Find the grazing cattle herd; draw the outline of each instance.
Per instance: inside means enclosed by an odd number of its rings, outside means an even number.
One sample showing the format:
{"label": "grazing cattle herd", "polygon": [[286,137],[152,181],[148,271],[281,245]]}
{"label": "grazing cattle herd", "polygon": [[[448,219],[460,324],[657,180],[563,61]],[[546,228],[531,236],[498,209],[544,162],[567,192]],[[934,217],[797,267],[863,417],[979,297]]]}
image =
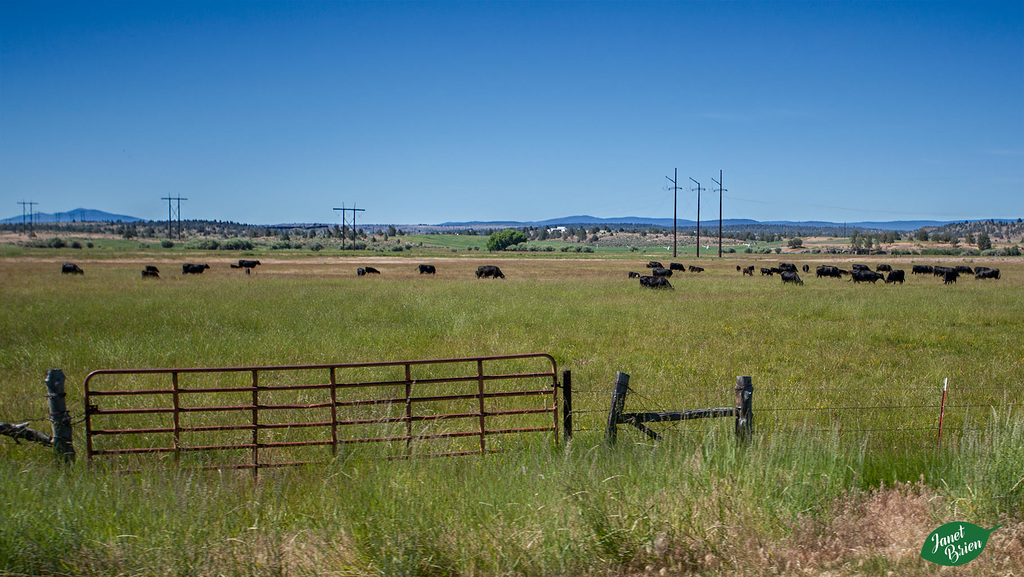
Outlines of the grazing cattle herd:
{"label": "grazing cattle herd", "polygon": [[[820,264],[816,269],[816,278],[840,278],[850,276],[850,281],[857,284],[867,282],[874,284],[881,279],[886,284],[902,284],[906,281],[905,270],[892,268],[890,264],[878,264],[874,271],[864,264],[852,264],[849,271],[833,265]],[[955,284],[961,275],[974,275],[975,279],[1000,279],[1000,269],[983,266],[972,268],[965,265],[950,267],[935,265],[915,265],[910,269],[913,275],[932,275],[941,278],[944,285]],[[639,279],[641,287],[660,289],[673,289],[668,279],[674,271],[696,273],[704,272],[704,268],[693,265],[686,266],[681,263],[671,263],[667,269],[659,261],[649,261],[645,267],[652,269],[650,276],[631,271],[627,273],[629,279]],[[797,272],[797,266],[792,263],[779,263],[778,267],[762,267],[760,271],[762,276],[780,275],[783,283],[801,285],[805,284]],[[500,268],[493,265],[480,265],[475,272],[476,278],[506,278]],[[182,275],[201,274],[211,267],[207,264],[184,263],[182,267]],[[238,259],[238,264],[229,265],[234,269],[245,269],[247,274],[254,268],[261,265],[259,260]],[[62,263],[61,274],[84,275],[83,269],[74,263]],[[147,264],[140,274],[143,279],[159,279],[159,268]],[[418,264],[417,269],[420,274],[436,275],[436,265]],[[380,274],[379,270],[371,266],[356,268],[356,274],[361,277],[370,274]],[[754,276],[755,265],[741,266],[736,264],[736,270],[744,276]],[[810,265],[804,264],[801,268],[806,274],[810,271]]]}

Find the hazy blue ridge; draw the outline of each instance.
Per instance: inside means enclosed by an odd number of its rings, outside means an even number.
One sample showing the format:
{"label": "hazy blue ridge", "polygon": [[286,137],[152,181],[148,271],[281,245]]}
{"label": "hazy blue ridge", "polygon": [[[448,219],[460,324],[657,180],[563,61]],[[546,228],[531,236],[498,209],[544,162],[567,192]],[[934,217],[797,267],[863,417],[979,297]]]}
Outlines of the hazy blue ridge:
{"label": "hazy blue ridge", "polygon": [[[95,222],[141,222],[146,220],[137,217],[114,214],[99,210],[78,208],[67,212],[48,213],[34,212],[31,216],[31,221],[35,223],[46,223]],[[0,224],[18,224],[29,221],[28,215],[19,215],[0,220]]]}
{"label": "hazy blue ridge", "polygon": [[[655,226],[669,228],[674,224],[671,218],[657,218],[630,216],[602,218],[586,215],[574,215],[537,221],[511,221],[505,220],[483,221],[447,222],[434,225],[395,225],[402,226],[491,229],[500,228],[574,226],[613,225]],[[912,220],[880,222],[852,222],[840,223],[825,221],[758,221],[750,219],[724,219],[721,226],[731,228],[748,226],[753,227],[785,227],[789,229],[807,228],[812,229],[842,228],[911,231],[926,227],[939,227],[959,221]],[[36,223],[105,222],[144,222],[148,220],[132,216],[109,213],[101,210],[80,208],[69,211],[53,213],[34,213],[31,220]],[[300,228],[309,228],[330,225],[310,223],[306,224],[285,224],[265,225],[283,228],[294,226]],[[687,219],[677,219],[677,226],[686,229],[696,227],[697,222]],[[19,224],[23,222],[23,215],[17,215],[1,220],[0,224]],[[701,220],[701,228],[715,229],[718,225],[717,219]],[[367,224],[361,226],[378,227],[382,225]]]}

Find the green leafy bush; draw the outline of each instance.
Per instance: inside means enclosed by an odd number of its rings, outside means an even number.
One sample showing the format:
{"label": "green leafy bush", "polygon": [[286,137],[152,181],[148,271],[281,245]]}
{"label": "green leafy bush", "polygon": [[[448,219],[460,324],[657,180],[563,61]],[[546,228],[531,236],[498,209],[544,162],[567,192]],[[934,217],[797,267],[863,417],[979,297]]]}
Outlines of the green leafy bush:
{"label": "green leafy bush", "polygon": [[500,251],[505,250],[509,247],[527,242],[527,237],[523,232],[512,229],[507,229],[490,234],[486,247],[488,251]]}

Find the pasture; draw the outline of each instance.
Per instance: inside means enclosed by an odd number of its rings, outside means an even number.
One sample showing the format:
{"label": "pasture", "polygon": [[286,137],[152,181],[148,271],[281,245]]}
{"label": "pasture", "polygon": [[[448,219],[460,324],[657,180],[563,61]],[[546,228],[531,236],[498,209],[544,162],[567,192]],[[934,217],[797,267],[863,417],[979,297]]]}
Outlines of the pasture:
{"label": "pasture", "polygon": [[[946,521],[963,520],[989,527],[1000,524],[982,557],[961,569],[979,575],[1024,571],[1024,427],[1019,390],[1024,362],[1024,262],[973,260],[1003,270],[999,281],[961,277],[956,284],[910,274],[911,263],[944,263],[939,257],[863,257],[851,262],[886,262],[908,271],[903,286],[813,277],[816,264],[845,261],[783,259],[812,267],[800,287],[774,277],[742,276],[735,265],[776,266],[779,258],[744,255],[698,261],[706,272],[673,274],[673,290],[643,290],[627,271],[646,273],[644,255],[611,259],[468,256],[258,256],[262,263],[250,276],[227,266],[238,257],[128,253],[91,259],[69,251],[85,275],[60,275],[61,258],[27,251],[0,258],[0,423],[45,419],[42,379],[51,367],[68,375],[68,405],[77,422],[83,412],[81,383],[95,369],[363,362],[544,352],[573,374],[576,429],[571,446],[552,447],[550,437],[506,441],[508,452],[480,457],[384,462],[371,447],[344,453],[329,464],[274,471],[254,483],[247,475],[194,471],[155,460],[129,475],[87,465],[80,447],[78,462],[64,471],[46,449],[0,438],[0,502],[9,515],[0,526],[0,574],[304,575],[797,574],[938,574],[938,568],[917,557],[926,534]],[[615,449],[603,446],[603,429],[616,370],[631,374],[629,410],[673,410],[729,406],[736,375],[753,377],[755,437],[746,448],[735,445],[730,418],[664,426],[665,440],[655,445],[637,431],[621,428]],[[477,279],[473,273],[480,264],[498,264],[506,279]],[[949,384],[941,447],[936,440],[943,379]],[[210,263],[203,275],[181,275],[181,262]],[[141,279],[146,264],[159,266],[161,279]],[[354,270],[368,264],[382,273],[358,278]],[[419,275],[420,262],[436,265],[437,275]]]}

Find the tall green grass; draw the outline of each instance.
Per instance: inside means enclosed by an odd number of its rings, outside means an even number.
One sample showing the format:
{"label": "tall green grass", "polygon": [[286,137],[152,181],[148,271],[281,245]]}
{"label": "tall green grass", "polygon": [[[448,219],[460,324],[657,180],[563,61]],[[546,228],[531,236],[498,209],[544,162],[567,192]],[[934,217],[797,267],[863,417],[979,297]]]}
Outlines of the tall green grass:
{"label": "tall green grass", "polygon": [[[202,276],[182,277],[169,267],[158,282],[138,278],[146,256],[81,262],[85,277],[62,277],[53,263],[17,257],[0,263],[0,422],[45,418],[42,378],[50,367],[68,374],[68,403],[77,419],[82,411],[80,384],[88,372],[99,368],[303,364],[547,352],[573,374],[578,430],[570,447],[554,448],[539,435],[512,443],[513,451],[481,458],[382,462],[371,448],[344,452],[330,465],[268,472],[255,484],[245,473],[190,471],[152,461],[139,473],[121,474],[80,461],[63,470],[44,448],[0,440],[0,502],[7,521],[0,524],[0,571],[25,574],[230,575],[521,575],[645,573],[787,573],[799,566],[847,574],[933,574],[916,555],[927,532],[951,519],[1019,528],[1024,512],[1024,431],[1015,388],[1021,372],[1022,265],[1002,263],[1003,280],[990,282],[965,278],[949,288],[932,278],[910,278],[905,286],[875,286],[806,277],[804,287],[784,286],[776,279],[741,277],[733,265],[747,260],[716,262],[702,275],[675,275],[673,291],[644,291],[624,274],[643,265],[626,261],[503,259],[505,281],[477,280],[472,273],[481,260],[439,260],[436,278],[420,277],[408,259],[378,259],[381,277],[354,277],[357,260],[316,258],[268,262],[249,277],[220,263]],[[627,410],[729,407],[736,374],[754,377],[756,436],[749,447],[736,446],[728,419],[676,424],[657,445],[624,428],[614,451],[603,446],[602,435],[612,381],[617,370],[632,375]],[[989,552],[967,567],[978,575],[1021,570],[1018,543],[995,532]],[[936,407],[945,377],[951,382],[941,448],[936,445]],[[877,525],[880,517],[905,519],[906,534]],[[849,523],[870,527],[860,535]]]}

